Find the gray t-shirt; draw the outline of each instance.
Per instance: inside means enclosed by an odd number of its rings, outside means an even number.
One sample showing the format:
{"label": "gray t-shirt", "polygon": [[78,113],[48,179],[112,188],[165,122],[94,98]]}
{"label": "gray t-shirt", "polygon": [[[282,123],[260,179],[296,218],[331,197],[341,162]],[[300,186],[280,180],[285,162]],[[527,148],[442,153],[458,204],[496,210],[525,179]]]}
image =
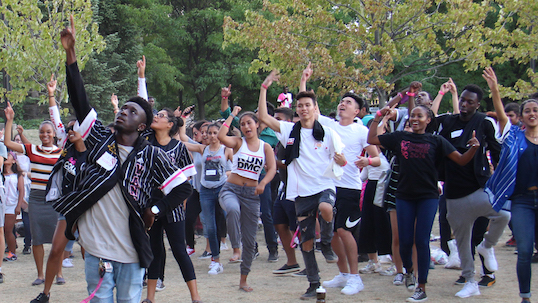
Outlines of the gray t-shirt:
{"label": "gray t-shirt", "polygon": [[227,164],[227,160],[225,154],[225,146],[221,145],[218,151],[210,151],[210,147],[208,145],[204,150],[202,157],[202,162],[201,185],[207,188],[216,188],[222,185],[226,182],[227,178],[226,172]]}
{"label": "gray t-shirt", "polygon": [[[123,263],[135,263],[139,262],[138,255],[132,241],[129,228],[129,209],[121,191],[120,185],[116,183],[116,186],[107,193],[95,204],[88,210],[82,214],[78,222],[79,236],[79,243],[84,247],[87,252],[96,257]],[[118,145],[120,162],[122,163],[134,147]]]}

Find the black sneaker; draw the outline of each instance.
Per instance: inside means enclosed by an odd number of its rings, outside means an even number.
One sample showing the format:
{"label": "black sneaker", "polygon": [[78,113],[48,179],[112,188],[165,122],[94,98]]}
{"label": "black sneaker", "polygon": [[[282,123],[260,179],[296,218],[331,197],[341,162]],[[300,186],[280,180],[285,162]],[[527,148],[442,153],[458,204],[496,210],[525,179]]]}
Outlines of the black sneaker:
{"label": "black sneaker", "polygon": [[3,273],[0,272],[0,284],[4,282],[4,277]]}
{"label": "black sneaker", "polygon": [[467,282],[466,278],[465,278],[462,276],[461,276],[453,283],[456,285],[463,285]]}
{"label": "black sneaker", "polygon": [[409,302],[423,302],[427,300],[427,296],[425,292],[422,288],[416,288],[416,289],[412,296],[407,299],[406,301]]}
{"label": "black sneaker", "polygon": [[278,250],[276,249],[271,249],[270,251],[269,249],[269,254],[268,259],[267,261],[271,263],[276,263],[279,259],[278,254]]}
{"label": "black sneaker", "polygon": [[359,253],[358,258],[358,263],[367,262],[369,261],[369,259],[367,254]]}
{"label": "black sneaker", "polygon": [[531,263],[538,263],[538,251],[536,254],[535,252],[531,259]]}
{"label": "black sneaker", "polygon": [[37,297],[30,302],[31,303],[45,303],[49,302],[49,296],[51,295],[45,295],[44,293],[40,293]]}
{"label": "black sneaker", "polygon": [[298,264],[290,265],[284,264],[282,267],[276,270],[273,270],[273,274],[281,274],[294,273],[300,271],[300,267]]}
{"label": "black sneaker", "polygon": [[322,253],[325,258],[327,263],[334,263],[338,262],[338,258],[334,252],[330,244],[321,244],[321,249]]}
{"label": "black sneaker", "polygon": [[306,269],[305,269],[301,270],[302,271],[292,273],[292,276],[301,277],[306,277],[307,275]]}
{"label": "black sneaker", "polygon": [[495,276],[492,278],[488,275],[484,275],[478,283],[479,286],[482,287],[490,287],[494,285],[496,281]]}
{"label": "black sneaker", "polygon": [[408,291],[415,291],[416,285],[416,279],[413,273],[408,273],[404,274],[404,283]]}
{"label": "black sneaker", "polygon": [[22,253],[24,254],[22,255],[27,255],[31,254],[31,247],[24,247]]}
{"label": "black sneaker", "polygon": [[320,284],[321,283],[310,283],[310,285],[308,289],[306,291],[300,298],[302,300],[306,300],[315,299],[317,295],[316,292],[317,288],[319,288]]}

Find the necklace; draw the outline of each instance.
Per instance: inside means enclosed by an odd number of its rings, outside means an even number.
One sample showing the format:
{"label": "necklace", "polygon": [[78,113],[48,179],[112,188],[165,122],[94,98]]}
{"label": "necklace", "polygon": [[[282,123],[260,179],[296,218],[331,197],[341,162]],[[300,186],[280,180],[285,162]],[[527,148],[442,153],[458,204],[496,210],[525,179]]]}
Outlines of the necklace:
{"label": "necklace", "polygon": [[535,142],[537,142],[538,140],[538,136],[532,136],[530,133],[526,132],[525,132],[526,137],[533,140]]}

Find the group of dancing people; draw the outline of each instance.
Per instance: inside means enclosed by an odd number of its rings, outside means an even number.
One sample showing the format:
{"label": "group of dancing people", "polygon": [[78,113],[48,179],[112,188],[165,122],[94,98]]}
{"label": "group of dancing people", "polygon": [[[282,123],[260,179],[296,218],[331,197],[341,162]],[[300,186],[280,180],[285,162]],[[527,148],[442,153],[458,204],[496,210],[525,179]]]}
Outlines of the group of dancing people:
{"label": "group of dancing people", "polygon": [[[365,289],[360,274],[375,273],[394,276],[393,285],[403,285],[412,293],[407,302],[427,301],[426,287],[430,262],[430,234],[439,208],[443,249],[454,234],[463,272],[456,282],[464,287],[454,295],[461,298],[480,295],[479,286],[493,286],[498,265],[493,250],[509,221],[518,249],[517,272],[520,296],[524,302],[530,301],[531,260],[537,233],[538,193],[538,131],[538,95],[517,106],[503,106],[494,70],[486,67],[483,74],[491,91],[495,112],[489,115],[478,112],[484,93],[478,85],[466,85],[459,96],[452,79],[442,85],[434,101],[417,81],[391,99],[387,106],[370,115],[368,102],[354,92],[345,92],[336,109],[337,120],[320,114],[315,93],[306,86],[313,73],[311,63],[303,70],[294,111],[287,107],[274,108],[267,100],[267,89],[280,78],[275,70],[261,83],[257,111],[252,112],[229,106],[231,86],[221,88],[221,112],[224,122],[195,121],[188,136],[193,108],[155,110],[145,87],[145,59],[138,61],[138,94],[120,107],[116,96],[111,97],[115,115],[114,124],[103,126],[89,102],[77,64],[74,22],[62,31],[61,41],[66,53],[67,89],[76,118],[63,125],[55,100],[56,82],[53,75],[48,85],[50,121],[43,122],[39,129],[40,145],[31,144],[21,132],[13,139],[14,110],[7,104],[4,149],[0,148],[0,161],[4,170],[1,223],[5,237],[0,237],[0,255],[7,246],[6,260],[16,260],[16,242],[12,231],[16,216],[26,207],[31,244],[38,275],[33,284],[45,287],[32,303],[49,302],[52,282],[66,283],[60,270],[76,238],[83,249],[89,302],[113,302],[115,288],[117,301],[138,303],[142,299],[143,283],[147,284],[145,303],[156,303],[155,292],[163,284],[166,253],[162,237],[165,233],[194,303],[201,302],[191,256],[194,252],[194,223],[199,214],[207,244],[201,257],[210,259],[208,275],[218,275],[225,269],[220,259],[221,238],[228,236],[233,250],[232,263],[240,263],[239,291],[252,292],[248,279],[253,260],[259,255],[256,235],[259,217],[263,222],[269,262],[278,262],[278,235],[286,255],[286,263],[273,274],[304,273],[310,285],[300,298],[306,300],[315,298],[319,287],[340,288],[343,295],[354,295]],[[340,274],[327,281],[321,281],[315,253],[318,244],[327,262],[336,263]],[[439,105],[447,91],[452,95],[453,114],[437,115]],[[475,280],[474,259],[475,249],[483,265],[479,281]],[[395,265],[383,271],[378,256],[389,254]],[[297,241],[306,267],[302,272],[294,252]],[[44,273],[44,243],[53,243]],[[358,253],[367,253],[368,265],[359,270]]]}

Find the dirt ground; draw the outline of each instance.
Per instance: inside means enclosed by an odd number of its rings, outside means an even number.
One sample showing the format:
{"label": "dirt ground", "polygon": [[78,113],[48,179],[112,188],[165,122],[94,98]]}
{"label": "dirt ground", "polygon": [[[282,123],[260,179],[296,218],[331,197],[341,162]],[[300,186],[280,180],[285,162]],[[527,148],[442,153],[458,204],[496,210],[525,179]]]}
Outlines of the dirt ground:
{"label": "dirt ground", "polygon": [[[197,258],[203,250],[205,245],[203,238],[197,240],[196,253],[192,258],[196,273],[200,295],[205,303],[248,302],[302,302],[299,298],[308,286],[307,278],[272,274],[272,270],[279,268],[285,261],[285,253],[280,249],[280,260],[276,263],[267,263],[268,252],[264,247],[263,231],[258,231],[258,240],[260,247],[260,257],[254,261],[249,278],[250,284],[255,290],[249,294],[238,290],[239,276],[239,264],[228,264],[224,262],[224,272],[215,276],[207,275],[209,260],[201,260]],[[515,267],[517,255],[514,254],[514,248],[505,247],[504,243],[508,240],[510,232],[507,228],[503,237],[495,248],[500,270],[496,273],[497,282],[493,287],[486,289],[481,288],[481,296],[464,299],[457,298],[453,295],[462,288],[453,283],[459,276],[460,271],[446,269],[439,265],[430,271],[427,292],[430,302],[520,302]],[[19,260],[12,262],[4,262],[2,270],[5,274],[5,282],[0,285],[0,303],[17,302],[29,302],[42,291],[42,286],[31,286],[31,282],[37,277],[32,255],[22,255],[19,248]],[[340,289],[327,289],[327,302],[404,302],[410,294],[404,287],[392,285],[392,277],[386,277],[376,274],[361,274],[366,289],[356,295],[350,296],[341,295]],[[87,296],[83,261],[80,255],[80,246],[75,245],[74,250],[73,268],[64,269],[64,276],[68,282],[64,285],[53,285],[50,302],[79,302]],[[190,302],[190,297],[178,266],[170,252],[167,248],[167,264],[165,276],[166,290],[157,293],[157,302]],[[322,280],[328,280],[338,273],[337,265],[326,263],[321,253],[316,253]],[[233,253],[229,249],[221,253],[221,260],[228,260]],[[297,257],[302,267],[302,257],[297,249]],[[18,238],[19,247],[23,247],[23,238]],[[51,245],[45,245],[47,258]],[[475,269],[479,272],[479,261]],[[360,263],[362,268],[367,263]],[[439,242],[431,242],[437,246]],[[533,282],[534,290],[537,284]],[[433,234],[437,233],[435,227]]]}

